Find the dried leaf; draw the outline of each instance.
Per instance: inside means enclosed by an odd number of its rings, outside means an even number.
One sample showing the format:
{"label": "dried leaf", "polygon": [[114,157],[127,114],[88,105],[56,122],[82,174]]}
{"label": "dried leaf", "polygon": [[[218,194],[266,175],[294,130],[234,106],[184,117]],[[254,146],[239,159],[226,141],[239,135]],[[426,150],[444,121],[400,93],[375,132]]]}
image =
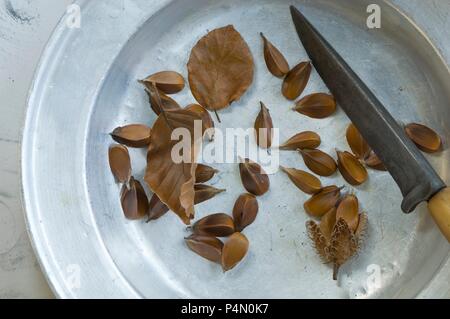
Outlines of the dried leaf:
{"label": "dried leaf", "polygon": [[337,151],[338,161],[338,166],[339,170],[346,181],[352,185],[360,185],[365,182],[368,178],[368,174],[366,169],[356,157],[352,154],[348,152],[343,152]]}
{"label": "dried leaf", "polygon": [[330,244],[330,250],[333,257],[333,279],[337,280],[338,271],[340,267],[352,257],[355,255],[359,248],[359,243],[357,239],[353,234],[346,222],[342,218],[337,221],[335,226],[333,232]]}
{"label": "dried leaf", "polygon": [[322,151],[315,149],[304,149],[299,151],[302,156],[307,167],[312,171],[320,176],[330,176],[335,173],[336,169],[337,169],[337,165],[334,159],[329,155]]}
{"label": "dried leaf", "polygon": [[118,182],[123,183],[127,183],[131,176],[131,162],[128,150],[125,146],[116,144],[111,146],[109,149],[109,162],[111,170],[114,176]]}
{"label": "dried leaf", "polygon": [[308,194],[314,194],[318,192],[322,189],[322,185],[319,179],[313,175],[305,171],[292,168],[281,167],[282,171],[286,173],[291,181],[302,191]]}
{"label": "dried leaf", "polygon": [[320,217],[327,213],[331,209],[335,207],[340,197],[342,188],[338,188],[337,186],[326,186],[321,191],[315,194],[309,199],[304,203],[304,208],[307,213],[311,216],[316,217]]}
{"label": "dried leaf", "polygon": [[328,244],[331,239],[332,233],[337,219],[336,214],[337,211],[335,207],[332,207],[326,214],[322,216],[320,223],[320,230],[323,235],[327,241]]}
{"label": "dried leaf", "polygon": [[235,203],[233,210],[233,215],[235,226],[235,230],[239,232],[243,230],[248,226],[253,223],[257,216],[259,207],[258,202],[255,196],[251,194],[247,193],[240,195]]}
{"label": "dried leaf", "polygon": [[235,232],[235,228],[233,220],[230,216],[224,213],[217,213],[215,214],[209,215],[197,221],[192,227],[194,234],[200,235],[204,235],[220,237],[225,237],[229,236]]}
{"label": "dried leaf", "polygon": [[151,129],[145,125],[139,124],[132,124],[125,126],[116,128],[111,134],[112,138],[117,142],[125,145],[131,147],[139,148],[147,146],[150,143]]}
{"label": "dried leaf", "polygon": [[[195,183],[196,157],[198,150],[198,144],[202,141],[195,140],[194,129],[194,120],[200,120],[199,115],[187,110],[178,110],[174,111],[168,111],[161,114],[156,121],[152,129],[152,134],[147,156],[147,167],[145,176],[145,180],[148,184],[150,188],[160,199],[166,205],[182,219],[184,223],[189,224],[194,215],[194,200],[195,194],[194,187]],[[190,150],[183,150],[190,154],[183,154],[190,159],[176,164],[171,157],[172,149],[179,141],[171,139],[172,130],[177,128],[186,128],[190,133],[192,138]]]}
{"label": "dried leaf", "polygon": [[367,143],[353,123],[351,123],[348,127],[346,131],[346,137],[348,144],[352,151],[355,156],[362,160],[366,158],[369,155],[370,149],[369,145]]}
{"label": "dried leaf", "polygon": [[222,267],[224,271],[230,270],[236,266],[246,255],[249,247],[249,242],[247,238],[242,234],[237,232],[230,236],[224,245],[222,252]]}
{"label": "dried leaf", "polygon": [[239,164],[240,174],[243,185],[248,192],[254,195],[258,196],[262,195],[268,191],[270,184],[269,177],[260,165],[248,159],[244,159],[244,161]]}
{"label": "dried leaf", "polygon": [[358,198],[352,194],[348,194],[343,197],[338,206],[336,213],[336,219],[342,218],[347,224],[352,231],[355,232],[358,226],[359,222],[359,205]]}
{"label": "dried leaf", "polygon": [[149,204],[147,196],[143,187],[140,182],[131,177],[128,185],[124,184],[122,188],[121,195],[121,204],[124,214],[127,219],[134,220],[140,219],[144,217],[147,213]]}
{"label": "dried leaf", "polygon": [[306,224],[307,231],[309,236],[312,241],[317,253],[321,259],[324,263],[328,263],[332,262],[332,257],[329,253],[328,246],[329,245],[328,241],[321,231],[320,228],[314,221],[310,220]]}
{"label": "dried leaf", "polygon": [[296,66],[291,70],[289,71],[284,80],[282,87],[282,93],[286,98],[290,100],[294,100],[300,96],[304,90],[309,80],[312,69],[312,66],[310,62],[302,62]]}
{"label": "dried leaf", "polygon": [[161,91],[149,84],[149,87],[144,89],[149,97],[150,106],[156,115],[161,115],[161,110],[166,111],[176,110],[181,109],[180,105],[173,99]]}
{"label": "dried leaf", "polygon": [[213,262],[220,264],[222,255],[223,244],[220,240],[215,237],[210,236],[196,235],[194,234],[184,239],[187,245],[193,252],[194,252],[200,256]]}
{"label": "dried leaf", "polygon": [[263,33],[260,33],[264,43],[264,56],[267,67],[270,72],[275,76],[280,78],[286,75],[290,71],[289,65],[285,58],[282,54],[271,42],[267,40]]}
{"label": "dried leaf", "polygon": [[219,172],[218,170],[206,165],[202,164],[198,164],[196,170],[195,174],[196,178],[196,183],[205,183],[212,179],[213,178],[215,174]]}
{"label": "dried leaf", "polygon": [[216,29],[210,32],[199,41],[192,50],[188,64],[189,78],[190,87],[195,98],[200,104],[209,110],[216,111],[227,107],[234,101],[238,100],[247,90],[253,82],[254,66],[253,57],[247,44],[240,34],[230,25],[225,27]]}
{"label": "dried leaf", "polygon": [[195,192],[195,196],[194,201],[195,205],[199,204],[213,198],[214,197],[219,194],[226,191],[225,189],[218,189],[214,187],[208,185],[200,184],[196,184],[194,187]]}
{"label": "dried leaf", "polygon": [[365,158],[364,162],[368,167],[381,171],[385,171],[387,170],[384,164],[375,153],[373,150],[371,151],[370,151],[368,156]]}
{"label": "dried leaf", "polygon": [[308,95],[303,98],[296,103],[294,110],[302,114],[312,118],[318,119],[322,119],[328,117],[333,114],[336,110],[336,102],[333,96],[328,94],[320,93],[316,93],[314,94]]}
{"label": "dried leaf", "polygon": [[148,218],[147,222],[158,219],[164,215],[169,211],[169,209],[159,198],[156,194],[153,194],[153,195],[149,203],[148,214]]}
{"label": "dried leaf", "polygon": [[273,126],[272,119],[270,115],[269,111],[263,103],[264,102],[260,102],[261,106],[261,109],[255,121],[254,127],[256,135],[257,145],[262,148],[270,148],[272,144],[273,132]]}
{"label": "dried leaf", "polygon": [[211,141],[214,139],[215,125],[213,120],[211,116],[207,110],[203,107],[201,105],[195,104],[191,104],[186,107],[186,109],[194,112],[201,116],[203,129],[209,140]]}
{"label": "dried leaf", "polygon": [[424,125],[416,123],[411,123],[405,126],[405,131],[409,138],[416,144],[418,148],[424,152],[430,153],[434,153],[439,152],[442,148],[442,142],[441,138],[435,131],[428,127]]}
{"label": "dried leaf", "polygon": [[182,91],[185,86],[185,81],[182,75],[174,71],[163,71],[151,75],[146,78],[140,82],[145,85],[147,89],[151,90],[152,84],[153,82],[159,90],[167,94],[174,94]]}
{"label": "dried leaf", "polygon": [[295,135],[283,144],[279,146],[279,150],[288,150],[309,149],[314,149],[318,147],[321,143],[321,138],[317,133],[310,131],[305,131]]}

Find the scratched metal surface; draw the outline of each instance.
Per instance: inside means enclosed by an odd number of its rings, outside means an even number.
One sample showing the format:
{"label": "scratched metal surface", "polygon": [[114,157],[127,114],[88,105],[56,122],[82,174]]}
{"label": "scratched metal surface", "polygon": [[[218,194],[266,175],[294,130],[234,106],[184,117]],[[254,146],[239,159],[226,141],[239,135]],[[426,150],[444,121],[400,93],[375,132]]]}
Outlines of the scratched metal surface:
{"label": "scratched metal surface", "polygon": [[[449,296],[445,284],[449,271],[439,271],[449,252],[423,210],[412,216],[400,215],[398,192],[387,174],[372,174],[368,185],[356,190],[370,216],[372,225],[364,252],[344,269],[339,286],[330,280],[330,269],[320,263],[309,245],[304,232],[305,217],[300,207],[303,200],[280,173],[272,177],[273,189],[261,202],[262,210],[257,222],[246,232],[251,241],[251,254],[235,272],[224,275],[218,269],[199,260],[182,246],[183,228],[172,215],[151,225],[124,222],[117,201],[117,187],[112,181],[106,168],[104,155],[108,142],[106,135],[115,125],[150,117],[144,98],[133,80],[158,68],[171,67],[186,72],[183,66],[194,40],[210,28],[233,22],[248,41],[256,57],[261,55],[257,30],[276,35],[291,64],[306,56],[293,40],[285,1],[250,1],[243,5],[231,0],[227,6],[220,1],[190,1],[191,7],[185,7],[187,2],[173,2],[162,11],[157,10],[167,1],[129,1],[83,3],[83,26],[79,31],[59,28],[44,57],[31,98],[24,144],[24,188],[30,229],[38,253],[54,291],[61,297],[336,297],[376,297]],[[340,1],[298,1],[331,38],[344,40],[333,44],[355,63],[356,69],[385,101],[391,101],[391,111],[402,121],[423,119],[448,137],[448,109],[445,101],[449,90],[442,83],[449,73],[438,54],[411,23],[390,7],[382,3],[385,24],[379,32],[363,32],[364,2]],[[286,102],[269,92],[276,92],[280,83],[267,75],[261,59],[257,59],[257,74],[255,86],[243,101],[224,114],[224,125],[247,126],[256,111],[252,107],[261,97],[270,105],[286,106]],[[347,120],[341,111],[332,119],[318,122],[287,116],[283,110],[274,117],[275,122],[283,121],[283,138],[301,129],[319,129],[328,139],[322,147],[330,151],[335,145],[330,137],[341,136]],[[218,184],[230,189],[221,199],[200,207],[198,215],[203,216],[213,208],[228,210],[240,189],[235,168],[223,166]],[[376,263],[382,267],[382,286],[375,289],[366,286],[366,266]],[[81,287],[67,286],[67,272],[73,264],[81,267]],[[449,154],[445,152],[441,158],[430,158],[442,176],[448,180],[446,168]],[[303,163],[296,157],[283,154],[282,164],[301,167]],[[141,176],[144,162],[142,154],[135,153],[135,167]],[[248,113],[236,123],[232,110],[240,106]],[[442,55],[448,59],[444,38],[434,38]],[[308,90],[324,89],[322,82],[315,76]],[[61,143],[48,143],[56,135],[71,143],[70,150]],[[105,31],[100,25],[116,25],[114,33]],[[186,93],[177,97],[182,102],[191,99]],[[343,183],[339,176],[323,181]],[[77,83],[78,90],[67,90],[72,83]],[[409,15],[418,8],[406,6]],[[423,94],[431,88],[435,95]],[[345,143],[339,142],[338,146],[345,149]]]}

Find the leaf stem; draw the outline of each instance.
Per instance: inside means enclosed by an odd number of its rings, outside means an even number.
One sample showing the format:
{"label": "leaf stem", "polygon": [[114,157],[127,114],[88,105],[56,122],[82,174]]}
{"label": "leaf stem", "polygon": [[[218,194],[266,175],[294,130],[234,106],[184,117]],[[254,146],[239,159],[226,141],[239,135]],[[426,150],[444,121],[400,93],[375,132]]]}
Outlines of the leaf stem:
{"label": "leaf stem", "polygon": [[221,123],[220,117],[219,116],[217,110],[214,110],[214,112],[219,123]]}
{"label": "leaf stem", "polygon": [[333,280],[337,280],[338,277],[339,265],[338,265],[335,263],[334,262],[333,269]]}

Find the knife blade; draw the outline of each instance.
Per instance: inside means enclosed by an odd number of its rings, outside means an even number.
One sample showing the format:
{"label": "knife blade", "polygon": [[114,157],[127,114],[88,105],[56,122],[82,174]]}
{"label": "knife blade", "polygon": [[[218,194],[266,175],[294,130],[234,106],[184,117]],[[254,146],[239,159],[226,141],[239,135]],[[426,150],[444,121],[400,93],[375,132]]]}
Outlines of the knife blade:
{"label": "knife blade", "polygon": [[[439,210],[444,212],[432,212],[433,217],[441,222],[439,226],[450,242],[450,190],[445,184],[420,151],[406,135],[404,131],[375,95],[371,91],[345,61],[299,10],[291,5],[291,14],[299,37],[317,71],[335,98],[337,102],[360,132],[367,142],[382,161],[402,192],[404,198],[401,207],[405,214],[413,211],[419,203],[431,200],[435,195],[440,194]],[[444,201],[442,198],[445,192]]]}

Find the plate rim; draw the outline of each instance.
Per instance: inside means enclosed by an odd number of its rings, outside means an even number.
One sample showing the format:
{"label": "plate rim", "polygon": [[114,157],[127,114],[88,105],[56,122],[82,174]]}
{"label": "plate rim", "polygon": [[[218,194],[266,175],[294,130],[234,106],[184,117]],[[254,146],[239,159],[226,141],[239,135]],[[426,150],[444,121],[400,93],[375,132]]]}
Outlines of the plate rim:
{"label": "plate rim", "polygon": [[[26,103],[25,116],[21,126],[20,167],[20,178],[21,184],[20,193],[27,232],[31,243],[32,248],[44,276],[51,290],[57,298],[67,298],[68,295],[63,294],[64,289],[61,286],[60,282],[52,279],[49,274],[50,262],[43,257],[44,252],[38,243],[37,234],[39,231],[33,219],[35,216],[29,213],[34,205],[31,198],[29,189],[31,185],[28,181],[26,161],[27,156],[30,151],[28,145],[32,143],[33,137],[27,133],[32,125],[33,120],[32,116],[36,110],[32,106],[33,101],[40,95],[36,90],[39,80],[46,75],[45,66],[50,62],[45,57],[51,53],[59,39],[63,36],[64,26],[63,22],[66,16],[65,12],[59,19],[45,45],[38,62],[28,91]],[[85,5],[86,0],[76,0],[73,4]]]}

